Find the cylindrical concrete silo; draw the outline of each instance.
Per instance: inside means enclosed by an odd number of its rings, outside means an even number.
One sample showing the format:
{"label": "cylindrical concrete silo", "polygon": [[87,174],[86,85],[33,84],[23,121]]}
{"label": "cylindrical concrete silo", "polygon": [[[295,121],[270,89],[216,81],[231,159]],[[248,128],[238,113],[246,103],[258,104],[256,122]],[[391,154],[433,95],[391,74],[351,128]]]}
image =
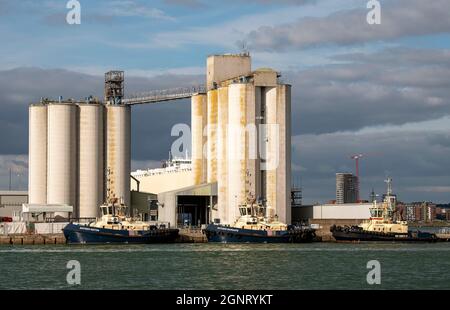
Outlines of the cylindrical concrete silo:
{"label": "cylindrical concrete silo", "polygon": [[29,181],[28,185],[29,197],[29,203],[34,204],[47,204],[47,106],[42,104],[32,104],[29,108]]}
{"label": "cylindrical concrete silo", "polygon": [[228,92],[228,124],[227,151],[228,185],[228,191],[227,198],[228,202],[227,219],[228,223],[233,223],[237,218],[239,214],[239,205],[247,203],[246,186],[246,134],[245,130],[247,121],[246,116],[246,112],[247,98],[251,85],[245,84],[230,84]]}
{"label": "cylindrical concrete silo", "polygon": [[206,155],[204,151],[206,144],[206,136],[204,133],[207,121],[207,98],[206,94],[198,94],[191,97],[191,140],[192,138],[191,147],[192,160],[193,182],[194,185],[198,185],[206,182]]}
{"label": "cylindrical concrete silo", "polygon": [[228,216],[227,212],[228,184],[227,152],[227,138],[228,116],[228,87],[222,87],[218,89],[218,109],[217,116],[218,114],[217,149],[217,171],[218,193],[218,204],[219,216],[222,223],[229,223],[227,216]]}
{"label": "cylindrical concrete silo", "polygon": [[280,221],[287,223],[291,223],[291,85],[277,85],[277,122],[279,126],[279,148],[277,172],[277,203],[276,201],[277,207],[276,211]]}
{"label": "cylindrical concrete silo", "polygon": [[266,177],[265,186],[266,200],[269,216],[273,216],[276,214],[277,202],[277,173],[276,166],[273,164],[276,159],[278,148],[276,137],[277,137],[276,126],[278,124],[277,113],[277,87],[265,87],[265,129],[262,134],[265,135],[263,141],[265,141],[265,149],[264,153],[265,157],[265,164],[263,164],[262,168]]}
{"label": "cylindrical concrete silo", "polygon": [[88,218],[97,217],[99,213],[99,206],[104,202],[104,162],[103,141],[104,129],[103,125],[104,113],[104,105],[100,104],[79,104],[79,108],[78,155],[78,165],[79,169],[78,182],[79,211],[78,216],[82,218]]}
{"label": "cylindrical concrete silo", "polygon": [[207,182],[212,183],[217,181],[217,139],[218,107],[218,92],[217,88],[212,90],[208,91],[207,96]]}
{"label": "cylindrical concrete silo", "polygon": [[[50,103],[48,106],[48,139],[47,174],[48,178],[47,183],[47,204],[67,204],[74,207],[74,213],[77,208],[76,192],[77,150],[77,106],[69,103]],[[68,214],[58,214],[65,217]]]}
{"label": "cylindrical concrete silo", "polygon": [[[107,172],[107,178],[106,182],[107,190],[107,198],[117,198],[131,208],[130,193],[131,154],[131,110],[130,106],[122,105],[107,105],[106,108],[106,163],[105,167]],[[108,195],[108,188],[110,192]]]}

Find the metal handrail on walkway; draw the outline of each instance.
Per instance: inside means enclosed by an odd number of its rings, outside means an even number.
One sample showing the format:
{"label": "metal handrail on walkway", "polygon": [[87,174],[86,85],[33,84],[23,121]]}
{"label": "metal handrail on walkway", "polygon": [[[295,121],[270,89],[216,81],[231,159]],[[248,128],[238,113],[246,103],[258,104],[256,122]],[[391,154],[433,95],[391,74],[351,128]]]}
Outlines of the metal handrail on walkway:
{"label": "metal handrail on walkway", "polygon": [[143,104],[154,103],[172,100],[184,99],[189,98],[196,94],[202,93],[206,93],[206,88],[204,85],[202,85],[184,88],[178,88],[162,90],[155,90],[148,92],[135,94],[123,99],[122,98],[122,103],[128,105]]}

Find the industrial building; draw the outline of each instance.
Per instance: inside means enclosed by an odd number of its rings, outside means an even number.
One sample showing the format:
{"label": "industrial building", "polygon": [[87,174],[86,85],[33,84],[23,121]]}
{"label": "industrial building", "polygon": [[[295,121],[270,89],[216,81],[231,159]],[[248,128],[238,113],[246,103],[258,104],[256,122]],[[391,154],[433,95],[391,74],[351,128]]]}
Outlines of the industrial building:
{"label": "industrial building", "polygon": [[359,197],[358,192],[359,191],[358,186],[358,177],[350,173],[336,173],[336,204],[356,203]]}
{"label": "industrial building", "polygon": [[[251,57],[247,54],[232,55],[213,55],[207,58],[206,92],[194,94],[191,99],[191,168],[170,170],[164,169],[154,169],[146,171],[137,171],[132,174],[140,183],[140,188],[157,194],[159,203],[158,214],[159,219],[180,225],[182,223],[205,224],[213,221],[228,224],[233,223],[238,216],[238,206],[253,201],[261,201],[266,204],[272,216],[276,216],[283,222],[291,223],[291,177],[290,108],[291,104],[290,85],[278,83],[279,74],[271,69],[251,70]],[[169,186],[168,191],[161,191]],[[176,184],[184,186],[176,188]]]}
{"label": "industrial building", "polygon": [[28,203],[28,191],[0,191],[0,217],[9,217],[13,218],[14,214],[18,214],[22,208],[22,204]]}
{"label": "industrial building", "polygon": [[[98,207],[105,199],[114,197],[149,217],[173,224],[205,224],[213,221],[228,224],[233,223],[238,216],[238,205],[259,201],[266,205],[271,215],[286,223],[291,223],[291,118],[291,86],[280,82],[278,72],[265,68],[252,71],[250,54],[211,55],[207,60],[206,86],[173,92],[153,92],[145,96],[124,98],[124,74],[120,71],[110,71],[105,76],[105,99],[103,103],[90,98],[84,102],[43,100],[38,104],[30,104],[29,198],[29,204],[61,204],[73,206],[76,217],[88,218],[98,216]],[[175,169],[142,170],[131,173],[131,105],[152,103],[191,97],[191,160]],[[140,203],[133,207],[132,197]],[[147,215],[146,208],[153,209]]]}

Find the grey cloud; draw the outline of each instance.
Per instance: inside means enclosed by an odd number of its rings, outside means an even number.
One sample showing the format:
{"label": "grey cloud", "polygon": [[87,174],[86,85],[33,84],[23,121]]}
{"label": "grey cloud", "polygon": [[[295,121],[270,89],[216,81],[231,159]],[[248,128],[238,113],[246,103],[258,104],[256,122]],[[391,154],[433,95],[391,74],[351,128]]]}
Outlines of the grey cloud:
{"label": "grey cloud", "polygon": [[[255,3],[265,5],[303,5],[308,4],[315,3],[319,0],[230,0],[229,3],[246,3],[244,4]],[[195,0],[164,0],[165,3],[169,4],[195,8],[209,6],[207,5],[211,3],[209,1]]]}
{"label": "grey cloud", "polygon": [[427,65],[450,66],[450,50],[424,49],[412,48],[399,47],[395,48],[388,48],[380,52],[370,54],[362,53],[352,53],[333,56],[330,59],[341,61],[346,61],[360,63],[381,63],[385,65],[405,66],[416,65]]}
{"label": "grey cloud", "polygon": [[[285,4],[292,5],[301,5],[317,3],[319,1],[317,0],[247,0],[244,2],[248,3],[252,3],[265,4],[281,5]],[[237,1],[243,2],[244,1],[238,0],[234,0]]]}
{"label": "grey cloud", "polygon": [[[421,61],[410,61],[407,66],[401,63],[401,54],[398,55],[399,65],[374,61],[370,61],[371,57],[366,55],[367,63],[362,62],[316,67],[297,72],[284,72],[284,79],[293,84],[292,118],[294,134],[317,133],[329,133],[342,130],[356,130],[363,127],[387,124],[402,124],[410,122],[431,119],[450,114],[450,67],[440,65],[432,59],[428,65],[425,55],[426,51],[422,51]],[[382,53],[374,54],[374,58],[383,57]],[[430,55],[437,55],[436,51],[430,49]],[[441,54],[447,54],[444,50]]]}
{"label": "grey cloud", "polygon": [[[265,26],[249,33],[245,39],[250,49],[255,50],[281,51],[291,48],[304,48],[325,45],[348,45],[365,43],[370,41],[389,40],[407,36],[446,33],[450,32],[450,2],[446,0],[427,1],[419,0],[395,0],[382,3],[382,17],[380,25],[369,25],[365,19],[368,12],[366,8],[347,10],[334,13],[326,17],[309,17],[303,18],[293,23],[275,26]],[[238,41],[239,46],[243,45]]]}
{"label": "grey cloud", "polygon": [[171,5],[184,6],[182,7],[196,8],[205,7],[207,6],[206,3],[200,0],[164,0],[164,3]]}
{"label": "grey cloud", "polygon": [[[42,97],[50,97],[56,99],[60,95],[66,98],[82,99],[90,95],[102,98],[103,88],[103,77],[83,74],[65,70],[48,70],[36,68],[21,68],[13,70],[0,71],[0,103],[2,110],[0,114],[0,154],[28,154],[28,103],[37,102]],[[158,159],[166,158],[172,142],[175,138],[170,136],[171,129],[174,124],[181,123],[190,124],[190,102],[185,100],[169,103],[135,107],[132,114],[133,122],[132,129],[133,133],[132,150],[133,159]],[[203,76],[181,75],[163,75],[152,78],[126,77],[125,91],[128,94],[156,89],[164,89],[182,86],[192,86],[203,82]]]}

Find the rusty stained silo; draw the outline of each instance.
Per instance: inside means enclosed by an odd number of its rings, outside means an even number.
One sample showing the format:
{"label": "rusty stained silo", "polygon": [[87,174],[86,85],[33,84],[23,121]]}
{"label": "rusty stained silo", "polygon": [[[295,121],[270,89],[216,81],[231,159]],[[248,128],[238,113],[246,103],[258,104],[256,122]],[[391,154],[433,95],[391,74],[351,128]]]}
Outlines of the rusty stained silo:
{"label": "rusty stained silo", "polygon": [[194,185],[198,185],[206,183],[207,165],[206,154],[207,132],[206,134],[207,114],[207,98],[206,94],[198,94],[191,97],[191,147],[193,182]]}
{"label": "rusty stained silo", "polygon": [[218,104],[217,113],[218,117],[217,134],[217,172],[218,194],[218,212],[221,223],[229,223],[227,211],[228,205],[228,171],[227,148],[228,115],[228,87],[222,87],[218,89]]}
{"label": "rusty stained silo", "polygon": [[207,97],[207,182],[212,183],[217,181],[217,135],[218,113],[218,89],[208,90]]}
{"label": "rusty stained silo", "polygon": [[249,175],[248,163],[249,155],[248,123],[249,107],[254,106],[255,100],[255,87],[251,84],[230,84],[228,92],[228,117],[227,156],[228,186],[227,201],[228,199],[227,221],[232,224],[237,218],[239,214],[238,206],[247,203],[249,198],[255,195],[252,191],[252,187],[254,175]]}
{"label": "rusty stained silo", "polygon": [[78,197],[79,201],[78,216],[82,218],[94,218],[98,216],[99,212],[99,207],[104,201],[104,130],[104,105],[96,103],[79,104],[78,122],[78,165],[79,169],[78,180]]}
{"label": "rusty stained silo", "polygon": [[108,104],[106,107],[106,139],[105,143],[106,155],[106,161],[105,165],[106,173],[106,198],[116,198],[124,203],[130,208],[130,184],[131,162],[131,106],[117,104],[119,105]]}

